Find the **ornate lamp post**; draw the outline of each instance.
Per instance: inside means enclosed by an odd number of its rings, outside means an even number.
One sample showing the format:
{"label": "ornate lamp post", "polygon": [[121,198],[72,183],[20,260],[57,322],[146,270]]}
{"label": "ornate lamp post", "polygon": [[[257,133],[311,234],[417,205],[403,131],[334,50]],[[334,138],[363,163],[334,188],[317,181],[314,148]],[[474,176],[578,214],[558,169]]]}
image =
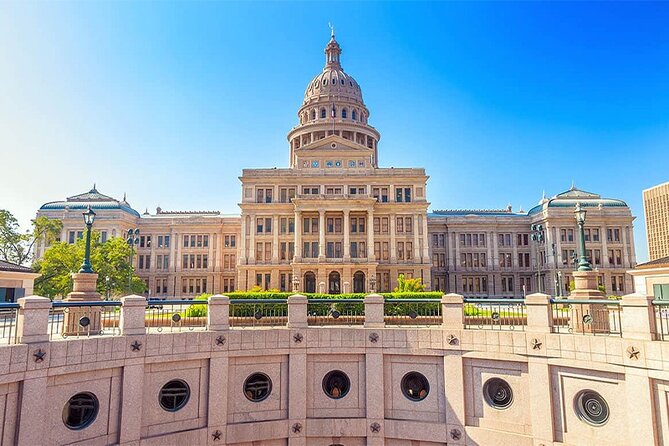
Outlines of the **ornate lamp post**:
{"label": "ornate lamp post", "polygon": [[578,264],[578,271],[592,271],[591,265],[586,256],[585,242],[584,233],[584,227],[586,216],[586,210],[581,207],[580,203],[577,203],[575,210],[575,217],[578,225],[579,231],[580,240],[579,247],[579,254],[580,258]]}
{"label": "ornate lamp post", "polygon": [[137,228],[128,230],[128,234],[127,243],[131,247],[130,260],[130,269],[128,281],[128,293],[131,294],[132,292],[132,278],[134,269],[133,265],[134,247],[140,244],[140,240],[139,235],[141,231]]}
{"label": "ornate lamp post", "polygon": [[537,271],[537,292],[542,292],[541,267],[541,259],[540,246],[545,242],[544,235],[544,227],[540,224],[531,224],[531,240],[536,243],[537,251],[536,261]]}
{"label": "ornate lamp post", "polygon": [[83,262],[79,271],[79,273],[86,273],[90,274],[94,273],[90,261],[90,247],[91,231],[95,218],[95,213],[89,204],[87,211],[83,213],[83,217],[87,228],[85,254]]}

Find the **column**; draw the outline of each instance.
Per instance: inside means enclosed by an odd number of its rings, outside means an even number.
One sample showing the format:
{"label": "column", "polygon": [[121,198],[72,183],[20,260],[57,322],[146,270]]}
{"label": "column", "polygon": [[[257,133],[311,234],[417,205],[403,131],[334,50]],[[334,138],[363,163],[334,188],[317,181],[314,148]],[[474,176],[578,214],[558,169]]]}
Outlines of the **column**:
{"label": "column", "polygon": [[319,260],[325,259],[325,211],[320,209],[319,214]]}
{"label": "column", "polygon": [[459,234],[460,233],[456,232],[452,235],[454,235],[454,252],[453,265],[453,270],[458,270],[460,265],[461,265],[460,260],[460,241]]}
{"label": "column", "polygon": [[302,248],[301,236],[303,227],[301,219],[301,213],[299,210],[295,210],[294,215],[294,242],[295,246],[294,253],[294,257],[293,261],[298,262],[300,261],[301,255],[300,255]]}
{"label": "column", "polygon": [[[367,257],[368,261],[375,261],[374,246],[374,236],[373,215],[373,211],[369,210],[367,213],[367,223],[366,227],[367,235]],[[381,284],[377,284],[377,290],[380,285]]]}
{"label": "column", "polygon": [[390,263],[397,263],[396,256],[396,215],[391,213],[389,217],[390,219]]}
{"label": "column", "polygon": [[[412,219],[413,240],[413,259],[414,257],[413,263],[417,263],[420,261],[425,262],[429,262],[429,251],[426,257],[424,252],[421,260],[420,244],[419,231],[419,220],[418,215],[413,215]],[[423,247],[429,246],[429,238],[427,233],[423,227],[423,239],[425,243]]]}
{"label": "column", "polygon": [[[214,271],[215,263],[214,252],[215,234],[213,233],[209,233],[208,235],[209,239],[208,248],[208,266],[207,270],[210,271]],[[213,287],[213,282],[212,285]]]}
{"label": "column", "polygon": [[422,215],[422,226],[423,232],[422,236],[423,240],[423,255],[422,260],[425,264],[430,262],[430,255],[429,250],[430,240],[428,230],[427,215]]}
{"label": "column", "polygon": [[255,223],[256,223],[255,219],[255,215],[251,214],[250,216],[250,228],[248,228],[249,232],[249,240],[248,259],[247,263],[251,264],[255,264],[255,233],[257,229]]}
{"label": "column", "polygon": [[247,259],[246,236],[246,217],[242,212],[241,219],[241,226],[239,240],[239,250],[238,255],[239,261],[238,259],[240,265],[247,264]]}
{"label": "column", "polygon": [[122,400],[120,426],[120,434],[119,445],[129,444],[138,444],[141,438],[143,391],[143,381],[145,373],[143,358],[139,358],[140,362],[131,365],[127,364],[123,367],[122,390]]}
{"label": "column", "polygon": [[609,256],[607,242],[607,238],[606,227],[601,225],[600,230],[600,234],[602,245],[602,263],[604,268],[606,268],[610,267],[609,260]]}
{"label": "column", "polygon": [[343,253],[344,261],[350,261],[350,211],[347,209],[343,210],[344,214],[343,220],[344,219],[343,225],[344,237],[343,242],[344,246],[343,247]]}
{"label": "column", "polygon": [[498,241],[496,235],[497,235],[495,232],[491,232],[489,236],[490,240],[491,245],[492,243],[493,252],[492,261],[493,269],[499,269]]}
{"label": "column", "polygon": [[385,434],[384,423],[385,413],[384,404],[385,400],[384,396],[386,391],[384,380],[384,367],[383,344],[380,339],[377,343],[368,343],[365,356],[366,403],[367,413],[367,427],[375,423],[381,426],[379,432],[372,432],[370,427],[367,428],[367,434],[366,445],[371,446],[383,446]]}
{"label": "column", "polygon": [[169,267],[169,271],[176,271],[177,243],[177,236],[173,229],[170,232],[170,254]]}
{"label": "column", "polygon": [[175,250],[176,252],[174,257],[175,272],[182,272],[182,263],[181,261],[182,257],[181,252],[182,254],[182,241],[183,235],[179,236],[181,234],[175,233],[173,238],[172,243],[176,245]]}
{"label": "column", "polygon": [[279,218],[276,214],[272,218],[273,223],[272,232],[272,263],[276,265],[279,261]]}
{"label": "column", "polygon": [[[47,391],[47,378],[45,370],[43,375],[39,376],[34,373],[30,373],[30,377],[26,376],[22,383],[22,397],[20,403],[20,408],[17,433],[18,439],[17,446],[31,446],[45,443],[45,431],[47,427],[45,421],[47,418],[47,401],[46,397]],[[8,423],[5,423],[5,429],[9,428]]]}
{"label": "column", "polygon": [[624,268],[629,268],[633,265],[630,265],[629,261],[628,250],[627,235],[628,231],[628,227],[623,227],[621,228],[622,236],[622,242],[623,246],[622,249],[623,259],[622,259]]}

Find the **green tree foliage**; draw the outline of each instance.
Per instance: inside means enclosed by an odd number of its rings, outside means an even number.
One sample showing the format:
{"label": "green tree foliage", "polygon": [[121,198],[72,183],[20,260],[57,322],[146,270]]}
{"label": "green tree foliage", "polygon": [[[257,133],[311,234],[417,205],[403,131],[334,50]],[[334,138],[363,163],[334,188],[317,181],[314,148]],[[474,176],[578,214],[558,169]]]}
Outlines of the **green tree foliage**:
{"label": "green tree foliage", "polygon": [[44,239],[48,245],[52,243],[60,233],[62,229],[62,222],[59,220],[52,220],[43,216],[39,217],[32,221],[32,230],[22,234],[17,220],[9,211],[0,209],[0,260],[22,265],[29,263],[33,260],[33,248],[35,244]]}
{"label": "green tree foliage", "polygon": [[420,278],[405,279],[404,275],[400,274],[398,277],[398,286],[394,290],[394,292],[421,292],[425,291],[425,286]]}
{"label": "green tree foliage", "polygon": [[[91,263],[94,271],[98,274],[97,291],[104,296],[107,289],[107,277],[109,277],[110,295],[115,296],[128,294],[128,278],[132,272],[132,293],[144,293],[146,284],[136,275],[129,262],[132,248],[121,238],[117,237],[109,239],[104,243],[100,243],[99,233],[93,232],[91,240]],[[52,244],[46,251],[43,258],[34,263],[35,270],[42,274],[35,282],[35,294],[48,297],[64,296],[72,291],[71,273],[78,272],[84,257],[85,247],[85,239],[80,239],[74,244],[60,242]]]}

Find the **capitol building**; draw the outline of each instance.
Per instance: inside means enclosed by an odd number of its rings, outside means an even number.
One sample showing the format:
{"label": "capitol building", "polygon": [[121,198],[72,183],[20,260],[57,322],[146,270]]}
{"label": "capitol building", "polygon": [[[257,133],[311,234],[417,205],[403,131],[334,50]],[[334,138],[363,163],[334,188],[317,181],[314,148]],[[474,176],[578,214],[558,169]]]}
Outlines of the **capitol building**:
{"label": "capitol building", "polygon": [[[578,239],[574,210],[577,202],[587,209],[586,236],[587,253],[607,293],[621,295],[634,291],[631,278],[625,272],[636,265],[632,215],[625,202],[572,188],[549,199],[544,195],[536,206],[526,212],[514,212],[511,207],[494,210],[432,210],[428,197],[428,176],[424,168],[380,168],[379,144],[381,133],[370,124],[370,114],[358,82],[341,67],[341,47],[333,34],[325,49],[325,66],[307,85],[296,126],[288,132],[289,164],[287,168],[244,169],[241,175],[240,215],[225,215],[215,212],[168,211],[157,208],[155,213],[140,214],[126,201],[106,196],[94,187],[89,192],[44,204],[36,214],[64,222],[60,240],[73,243],[85,233],[80,211],[90,206],[97,214],[95,227],[103,241],[110,237],[127,237],[129,230],[139,229],[141,236],[134,261],[137,274],[145,280],[149,297],[192,297],[201,293],[222,293],[259,288],[337,294],[393,291],[399,275],[422,279],[427,289],[458,293],[468,297],[519,297],[539,291],[554,295],[567,295],[570,288]],[[46,245],[36,247],[37,258],[43,255]]]}

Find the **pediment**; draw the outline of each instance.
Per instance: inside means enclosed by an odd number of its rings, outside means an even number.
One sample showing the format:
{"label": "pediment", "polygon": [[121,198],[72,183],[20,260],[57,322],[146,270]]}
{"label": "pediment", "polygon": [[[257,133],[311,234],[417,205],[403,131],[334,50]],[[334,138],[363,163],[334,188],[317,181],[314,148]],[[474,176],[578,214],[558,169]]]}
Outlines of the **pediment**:
{"label": "pediment", "polygon": [[351,140],[346,139],[336,135],[331,135],[323,139],[318,140],[310,144],[305,145],[295,150],[297,153],[304,152],[302,153],[315,151],[324,152],[358,152],[367,153],[372,152],[372,150]]}

